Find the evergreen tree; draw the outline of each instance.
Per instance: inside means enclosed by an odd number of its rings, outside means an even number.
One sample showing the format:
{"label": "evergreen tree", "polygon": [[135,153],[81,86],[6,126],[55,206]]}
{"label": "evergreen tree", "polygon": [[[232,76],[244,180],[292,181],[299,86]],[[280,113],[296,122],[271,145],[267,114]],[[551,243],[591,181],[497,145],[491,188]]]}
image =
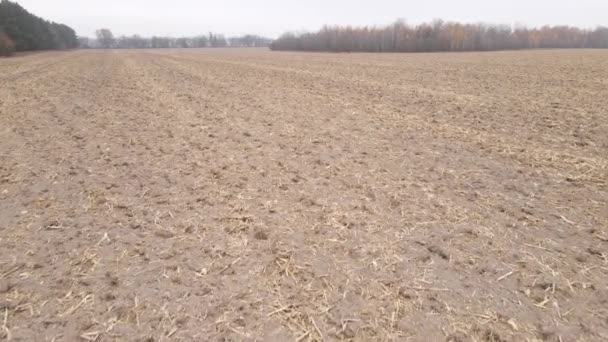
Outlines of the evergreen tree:
{"label": "evergreen tree", "polygon": [[11,56],[15,50],[15,45],[14,43],[8,35],[1,29],[0,30],[0,56]]}
{"label": "evergreen tree", "polygon": [[47,21],[30,13],[18,4],[7,0],[0,1],[0,27],[7,36],[10,41],[14,42],[14,47],[16,51],[42,50],[51,49],[65,49],[76,48],[78,45],[77,37],[73,29],[65,25]]}

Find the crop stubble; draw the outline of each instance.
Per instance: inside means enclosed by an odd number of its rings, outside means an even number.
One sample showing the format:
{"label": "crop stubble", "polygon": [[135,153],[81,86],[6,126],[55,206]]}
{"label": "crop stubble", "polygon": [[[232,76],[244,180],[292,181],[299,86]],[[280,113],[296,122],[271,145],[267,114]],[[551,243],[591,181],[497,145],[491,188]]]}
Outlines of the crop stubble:
{"label": "crop stubble", "polygon": [[608,340],[608,53],[604,51],[543,51],[443,54],[333,54],[277,53],[256,49],[219,49],[213,50],[85,51],[45,53],[0,61],[0,337],[15,340],[265,340],[421,340],[476,341],[537,340]]}

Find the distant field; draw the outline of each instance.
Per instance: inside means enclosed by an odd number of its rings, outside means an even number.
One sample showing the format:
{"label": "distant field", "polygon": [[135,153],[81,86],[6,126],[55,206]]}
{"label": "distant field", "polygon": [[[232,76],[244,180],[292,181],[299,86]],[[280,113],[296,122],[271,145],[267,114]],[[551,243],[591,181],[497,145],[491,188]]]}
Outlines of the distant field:
{"label": "distant field", "polygon": [[536,341],[608,341],[608,51],[584,50],[438,54],[333,54],[272,52],[261,49],[206,49],[202,50],[147,50],[48,52],[0,61],[0,339],[39,341],[295,340]]}

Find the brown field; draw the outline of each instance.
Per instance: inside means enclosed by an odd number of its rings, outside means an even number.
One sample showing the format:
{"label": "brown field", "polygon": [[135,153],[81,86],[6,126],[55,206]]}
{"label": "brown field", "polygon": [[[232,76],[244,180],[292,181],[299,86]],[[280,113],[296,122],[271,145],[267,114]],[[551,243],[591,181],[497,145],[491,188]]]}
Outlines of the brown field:
{"label": "brown field", "polygon": [[397,340],[428,341],[607,341],[608,335],[608,51],[543,51],[443,54],[328,54],[271,52],[264,50],[221,49],[215,50],[82,51],[41,53],[0,61],[0,338],[15,341],[241,341]]}

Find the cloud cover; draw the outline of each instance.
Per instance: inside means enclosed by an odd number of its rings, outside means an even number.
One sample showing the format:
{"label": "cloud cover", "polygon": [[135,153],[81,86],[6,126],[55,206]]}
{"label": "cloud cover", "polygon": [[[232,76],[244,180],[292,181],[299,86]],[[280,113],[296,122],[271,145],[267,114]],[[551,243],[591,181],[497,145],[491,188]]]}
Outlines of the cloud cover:
{"label": "cloud cover", "polygon": [[252,1],[238,0],[211,1],[205,0],[93,0],[89,1],[75,0],[17,0],[20,4],[31,12],[47,19],[67,24],[74,28],[80,36],[93,36],[96,29],[103,27],[111,28],[116,35],[127,34],[181,36],[191,36],[211,31],[234,35],[249,33],[264,35],[273,38],[286,31],[316,30],[325,24],[378,25],[388,24],[401,17],[412,24],[439,18],[464,22],[482,22],[508,24],[522,24],[533,26],[562,24],[590,28],[599,25],[607,25],[608,0],[460,0],[373,0],[309,0],[305,1],[285,0]]}

